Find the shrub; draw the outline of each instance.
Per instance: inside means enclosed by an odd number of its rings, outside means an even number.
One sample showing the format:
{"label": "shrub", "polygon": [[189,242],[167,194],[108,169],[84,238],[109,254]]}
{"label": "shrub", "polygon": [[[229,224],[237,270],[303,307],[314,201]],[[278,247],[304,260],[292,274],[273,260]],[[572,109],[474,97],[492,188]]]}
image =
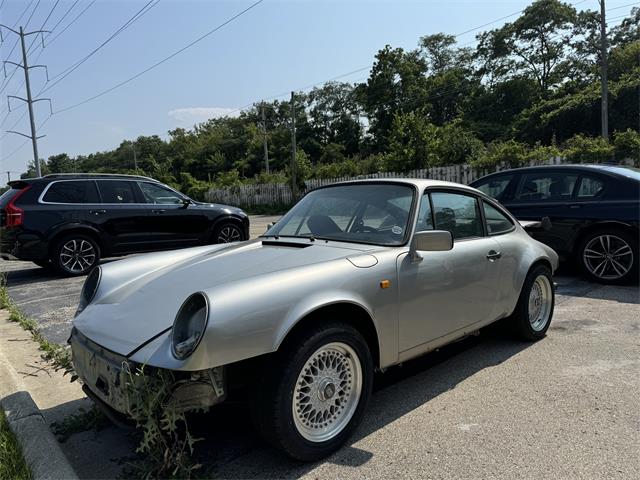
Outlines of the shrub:
{"label": "shrub", "polygon": [[640,133],[630,129],[622,132],[615,132],[613,136],[615,153],[615,158],[619,161],[627,159],[632,159],[635,161],[640,161]]}
{"label": "shrub", "polygon": [[601,137],[588,137],[579,133],[566,141],[562,153],[565,158],[572,163],[598,163],[607,161],[611,159],[615,149],[606,140]]}

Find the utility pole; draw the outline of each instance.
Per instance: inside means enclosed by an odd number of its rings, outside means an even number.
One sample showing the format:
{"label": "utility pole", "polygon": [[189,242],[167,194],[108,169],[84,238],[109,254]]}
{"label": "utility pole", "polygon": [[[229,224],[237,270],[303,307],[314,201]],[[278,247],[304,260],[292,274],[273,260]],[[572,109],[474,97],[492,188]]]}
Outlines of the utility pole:
{"label": "utility pole", "polygon": [[7,175],[7,182],[10,182],[11,180],[10,173],[11,173],[10,171],[6,171]]}
{"label": "utility pole", "polygon": [[48,72],[45,65],[37,65],[29,66],[27,60],[27,50],[25,44],[25,37],[31,35],[40,33],[51,32],[44,30],[39,30],[25,33],[22,26],[17,31],[5,25],[0,25],[20,37],[22,52],[22,65],[8,60],[3,62],[3,69],[6,79],[6,64],[8,63],[16,66],[16,68],[21,68],[24,70],[27,99],[12,95],[7,96],[8,107],[11,112],[10,98],[14,98],[23,101],[27,103],[30,120],[31,135],[27,135],[16,131],[7,131],[10,133],[14,133],[31,139],[32,143],[34,159],[34,164],[37,178],[41,176],[41,171],[38,151],[37,140],[44,136],[37,136],[35,122],[33,107],[33,103],[40,101],[49,101],[51,113],[52,114],[51,100],[47,98],[32,99],[29,71],[32,68],[44,68],[47,73],[47,81],[48,79]]}
{"label": "utility pole", "polygon": [[296,131],[295,108],[295,98],[293,90],[291,93],[291,99],[290,103],[291,107],[291,118],[292,140],[292,147],[291,170],[292,193],[295,201],[297,197],[297,189],[296,172],[297,168],[296,155]]}
{"label": "utility pole", "polygon": [[609,140],[608,123],[608,83],[607,79],[608,71],[608,47],[606,25],[605,0],[599,0],[601,13],[600,18],[600,32],[601,36],[600,40],[601,72],[601,134],[604,139]]}
{"label": "utility pole", "polygon": [[265,170],[268,175],[270,172],[268,151],[267,136],[266,119],[264,107],[264,102],[262,102],[261,107],[262,126],[263,134],[263,146],[264,152]]}
{"label": "utility pole", "polygon": [[137,160],[137,155],[135,147],[135,145],[132,141],[132,145],[134,164],[134,169],[136,170],[138,169]]}

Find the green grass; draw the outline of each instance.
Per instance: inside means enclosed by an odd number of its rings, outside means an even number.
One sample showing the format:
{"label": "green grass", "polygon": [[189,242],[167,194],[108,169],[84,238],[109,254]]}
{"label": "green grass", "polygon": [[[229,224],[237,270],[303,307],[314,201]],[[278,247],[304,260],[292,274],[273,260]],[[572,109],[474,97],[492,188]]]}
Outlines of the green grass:
{"label": "green grass", "polygon": [[32,477],[28,467],[25,462],[21,449],[13,433],[10,429],[3,410],[0,408],[0,480],[4,480],[31,479]]}

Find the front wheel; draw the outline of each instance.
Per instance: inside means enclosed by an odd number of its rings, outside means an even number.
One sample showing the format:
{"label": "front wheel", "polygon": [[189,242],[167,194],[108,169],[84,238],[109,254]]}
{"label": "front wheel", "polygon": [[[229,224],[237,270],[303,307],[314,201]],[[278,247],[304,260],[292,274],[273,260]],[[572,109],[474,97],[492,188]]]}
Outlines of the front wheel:
{"label": "front wheel", "polygon": [[241,241],[246,239],[239,225],[235,223],[224,223],[216,228],[214,234],[214,243],[229,243],[234,242]]}
{"label": "front wheel", "polygon": [[349,325],[336,323],[317,327],[287,344],[260,376],[261,380],[254,403],[254,419],[259,430],[268,441],[294,459],[305,461],[319,460],[339,448],[350,436],[361,420],[370,396],[373,379],[373,363],[368,345],[359,332]]}
{"label": "front wheel", "polygon": [[71,234],[58,240],[52,249],[51,262],[57,271],[66,276],[77,276],[86,274],[95,266],[99,263],[100,257],[100,250],[98,245],[91,237],[81,234]]}
{"label": "front wheel", "polygon": [[510,319],[514,331],[519,338],[526,341],[535,341],[544,337],[550,325],[554,310],[555,300],[555,295],[551,270],[547,266],[539,264],[533,267],[528,273],[523,285],[516,307]]}

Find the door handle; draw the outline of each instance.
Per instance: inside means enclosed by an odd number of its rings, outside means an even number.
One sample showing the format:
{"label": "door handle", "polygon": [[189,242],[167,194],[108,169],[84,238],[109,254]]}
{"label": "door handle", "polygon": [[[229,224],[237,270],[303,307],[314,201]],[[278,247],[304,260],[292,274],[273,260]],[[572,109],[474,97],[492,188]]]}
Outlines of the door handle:
{"label": "door handle", "polygon": [[89,213],[94,215],[98,215],[105,214],[106,212],[106,210],[102,209],[98,209],[96,210],[90,210]]}
{"label": "door handle", "polygon": [[501,258],[502,255],[501,252],[498,252],[494,250],[490,250],[487,254],[486,257],[488,260],[493,261]]}
{"label": "door handle", "polygon": [[152,213],[159,214],[161,214],[167,211],[165,210],[167,209],[154,209],[153,208]]}
{"label": "door handle", "polygon": [[578,209],[582,207],[582,205],[578,204],[573,204],[569,205],[569,208],[572,209]]}

